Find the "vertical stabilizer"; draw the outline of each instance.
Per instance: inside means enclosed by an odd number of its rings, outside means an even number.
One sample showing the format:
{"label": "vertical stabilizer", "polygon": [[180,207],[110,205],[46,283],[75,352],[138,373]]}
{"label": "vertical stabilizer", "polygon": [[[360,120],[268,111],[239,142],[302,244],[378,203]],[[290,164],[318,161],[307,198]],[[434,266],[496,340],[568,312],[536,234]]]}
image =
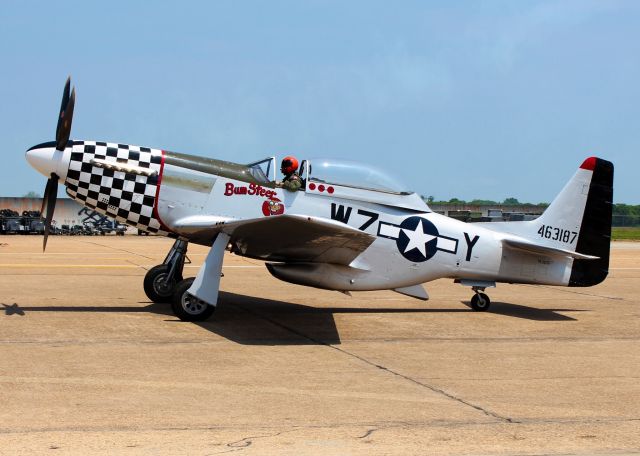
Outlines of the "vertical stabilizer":
{"label": "vertical stabilizer", "polygon": [[[591,156],[585,160],[580,167],[541,216],[531,221],[499,222],[483,223],[482,226],[493,231],[511,234],[523,238],[528,242],[544,248],[557,249],[577,253],[568,265],[572,269],[563,280],[568,286],[583,287],[595,285],[603,281],[608,273],[611,232],[614,167],[611,162]],[[584,259],[579,256],[599,257],[596,259]]]}

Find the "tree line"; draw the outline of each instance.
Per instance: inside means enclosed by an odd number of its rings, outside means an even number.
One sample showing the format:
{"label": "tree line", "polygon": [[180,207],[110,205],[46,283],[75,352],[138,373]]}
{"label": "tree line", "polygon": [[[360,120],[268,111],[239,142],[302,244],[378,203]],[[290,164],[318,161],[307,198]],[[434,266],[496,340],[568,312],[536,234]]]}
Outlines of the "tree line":
{"label": "tree line", "polygon": [[[547,207],[550,203],[542,202],[537,204],[520,202],[517,198],[511,197],[505,199],[501,202],[492,200],[478,199],[467,201],[456,198],[452,198],[448,201],[440,200],[435,200],[434,196],[423,197],[423,198],[428,204],[443,205],[458,205],[481,206],[538,206]],[[640,205],[632,205],[621,203],[613,204],[613,215],[640,217]]]}
{"label": "tree line", "polygon": [[447,201],[441,200],[437,200],[432,196],[423,197],[422,197],[428,204],[445,205],[461,205],[484,206],[542,206],[546,207],[550,204],[545,202],[536,204],[520,202],[517,198],[511,197],[505,199],[501,202],[492,200],[478,199],[474,199],[470,201],[467,201],[456,198],[452,198]]}

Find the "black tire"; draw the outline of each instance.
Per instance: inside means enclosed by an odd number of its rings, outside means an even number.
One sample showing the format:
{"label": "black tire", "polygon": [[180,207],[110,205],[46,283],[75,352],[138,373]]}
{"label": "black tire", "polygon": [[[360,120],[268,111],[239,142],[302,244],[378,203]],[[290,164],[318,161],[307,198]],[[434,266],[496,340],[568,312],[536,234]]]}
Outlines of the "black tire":
{"label": "black tire", "polygon": [[476,293],[471,300],[471,306],[474,311],[486,311],[489,309],[491,301],[487,295],[483,293]]}
{"label": "black tire", "polygon": [[208,304],[198,299],[187,292],[191,286],[195,278],[187,278],[178,283],[175,289],[172,301],[172,309],[175,315],[182,321],[203,321],[209,318],[215,312],[216,307]]}
{"label": "black tire", "polygon": [[179,277],[169,283],[168,286],[162,286],[163,279],[169,274],[170,265],[162,264],[152,268],[146,273],[143,284],[145,293],[150,300],[156,303],[167,303],[171,302],[175,290],[176,284],[183,278]]}

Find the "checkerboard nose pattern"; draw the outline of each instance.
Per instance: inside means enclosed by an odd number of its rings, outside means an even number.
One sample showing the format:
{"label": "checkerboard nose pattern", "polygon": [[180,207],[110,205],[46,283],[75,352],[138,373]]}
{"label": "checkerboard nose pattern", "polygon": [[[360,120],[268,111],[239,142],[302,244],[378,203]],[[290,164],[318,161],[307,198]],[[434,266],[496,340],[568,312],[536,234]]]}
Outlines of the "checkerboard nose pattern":
{"label": "checkerboard nose pattern", "polygon": [[[68,196],[90,207],[123,223],[128,223],[142,230],[163,235],[170,234],[161,229],[161,225],[153,212],[162,159],[162,150],[122,144],[91,141],[74,141],[69,167],[65,183]],[[148,176],[99,167],[91,163],[92,159],[104,160],[133,167],[147,168],[157,172],[152,176]]]}

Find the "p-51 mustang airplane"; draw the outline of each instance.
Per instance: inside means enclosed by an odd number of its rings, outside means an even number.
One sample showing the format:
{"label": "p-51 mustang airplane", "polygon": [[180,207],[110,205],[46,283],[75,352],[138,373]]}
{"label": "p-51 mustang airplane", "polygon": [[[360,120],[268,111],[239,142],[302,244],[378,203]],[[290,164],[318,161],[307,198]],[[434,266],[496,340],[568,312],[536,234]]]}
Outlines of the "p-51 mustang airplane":
{"label": "p-51 mustang airplane", "polygon": [[[608,273],[611,226],[613,163],[595,157],[587,158],[546,211],[537,220],[520,222],[465,223],[432,212],[422,198],[368,166],[332,160],[307,159],[300,166],[302,189],[289,192],[276,184],[276,159],[272,157],[246,165],[127,144],[69,139],[76,94],[66,81],[55,140],[34,146],[25,153],[30,164],[48,178],[43,204],[46,211],[43,250],[46,245],[56,201],[58,181],[66,186],[68,195],[82,204],[139,229],[177,239],[163,263],[149,270],[144,279],[145,294],[154,302],[171,302],[174,313],[182,320],[204,320],[214,312],[217,303],[224,252],[228,248],[237,255],[264,260],[270,273],[278,279],[297,284],[344,292],[388,289],[427,301],[428,297],[422,283],[448,277],[474,290],[470,305],[476,311],[487,311],[491,302],[483,291],[499,282],[585,287],[601,283]],[[188,241],[212,247],[195,278],[182,278]]]}

